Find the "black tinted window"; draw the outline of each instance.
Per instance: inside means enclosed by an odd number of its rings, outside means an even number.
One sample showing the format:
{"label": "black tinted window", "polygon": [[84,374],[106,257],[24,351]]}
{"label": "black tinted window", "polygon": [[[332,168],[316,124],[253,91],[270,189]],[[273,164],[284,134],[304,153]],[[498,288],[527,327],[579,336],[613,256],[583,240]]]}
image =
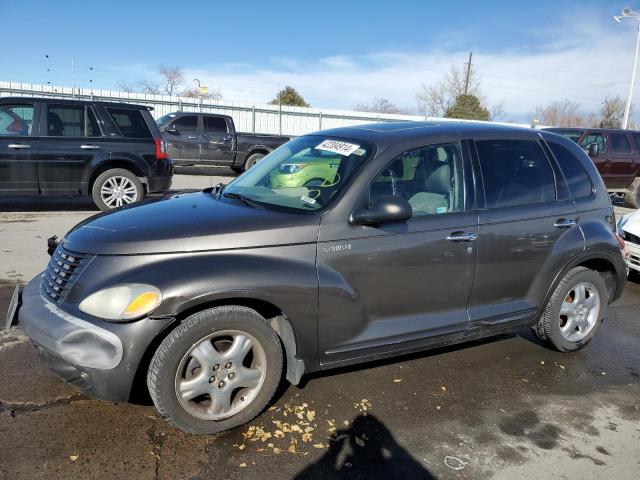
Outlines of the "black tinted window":
{"label": "black tinted window", "polygon": [[102,135],[93,108],[89,107],[87,110],[87,115],[86,136],[91,137],[97,137]]}
{"label": "black tinted window", "polygon": [[175,128],[178,133],[183,135],[188,134],[196,134],[197,130],[198,119],[196,115],[186,115],[178,118],[171,125],[171,129]]}
{"label": "black tinted window", "polygon": [[221,117],[213,117],[203,116],[204,124],[204,129],[205,133],[227,133],[227,125],[225,119]]}
{"label": "black tinted window", "polygon": [[580,198],[590,196],[593,190],[593,185],[589,176],[578,158],[568,149],[561,145],[551,142],[549,145],[566,179],[570,192],[574,198]]}
{"label": "black tinted window", "polygon": [[152,138],[152,134],[147,126],[143,116],[139,110],[129,109],[107,108],[109,114],[124,137],[131,138]]}
{"label": "black tinted window", "polygon": [[482,171],[487,208],[505,207],[550,202],[556,200],[555,181],[553,171],[539,143],[534,140],[494,140],[476,142]]}
{"label": "black tinted window", "polygon": [[612,152],[617,153],[631,153],[631,147],[630,143],[626,134],[622,133],[611,133],[610,136],[612,147]]}
{"label": "black tinted window", "polygon": [[631,134],[633,138],[635,143],[636,149],[640,150],[640,133],[633,133]]}
{"label": "black tinted window", "polygon": [[373,182],[370,192],[370,202],[373,203],[378,198],[390,195],[399,196],[408,201],[412,208],[414,216],[421,216],[464,211],[464,192],[462,170],[462,159],[459,144],[455,143],[445,144],[422,147],[405,152],[390,163]]}
{"label": "black tinted window", "polygon": [[5,136],[26,136],[31,135],[34,106],[30,105],[0,105],[0,135]]}
{"label": "black tinted window", "polygon": [[78,137],[84,135],[84,106],[59,105],[49,105],[47,111],[47,136],[74,136]]}

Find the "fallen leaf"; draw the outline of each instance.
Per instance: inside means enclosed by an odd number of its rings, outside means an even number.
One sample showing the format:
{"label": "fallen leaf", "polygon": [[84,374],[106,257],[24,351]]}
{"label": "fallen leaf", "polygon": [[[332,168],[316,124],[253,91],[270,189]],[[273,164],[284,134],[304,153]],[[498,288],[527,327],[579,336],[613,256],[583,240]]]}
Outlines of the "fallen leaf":
{"label": "fallen leaf", "polygon": [[441,390],[446,391],[447,391],[447,388],[445,386],[441,386]]}
{"label": "fallen leaf", "polygon": [[79,457],[79,455],[70,455],[69,458],[72,462],[75,462]]}
{"label": "fallen leaf", "polygon": [[315,418],[315,411],[311,410],[308,410],[306,414],[306,416],[309,421],[313,421]]}
{"label": "fallen leaf", "polygon": [[347,426],[349,425],[349,421],[348,420],[344,420],[343,423],[346,427]]}
{"label": "fallen leaf", "polygon": [[317,449],[321,449],[326,448],[324,444],[320,443],[318,444],[314,444],[313,447]]}
{"label": "fallen leaf", "polygon": [[238,446],[239,451],[240,450],[244,450],[246,448],[245,444],[242,444]]}
{"label": "fallen leaf", "polygon": [[403,381],[401,380],[403,379],[397,378],[392,381],[395,383],[399,383]]}
{"label": "fallen leaf", "polygon": [[284,432],[281,430],[277,430],[274,432],[274,436],[277,438],[281,438],[285,436]]}
{"label": "fallen leaf", "polygon": [[288,450],[288,452],[292,453],[296,453],[295,444],[292,443],[289,447]]}
{"label": "fallen leaf", "polygon": [[309,433],[303,433],[301,437],[302,441],[306,443],[308,443],[310,440],[311,442],[312,435]]}
{"label": "fallen leaf", "polygon": [[565,368],[563,365],[559,364],[557,364],[558,367],[564,370]]}
{"label": "fallen leaf", "polygon": [[247,464],[246,463],[242,463],[238,466],[242,468],[248,467],[247,466]]}
{"label": "fallen leaf", "polygon": [[543,365],[546,363],[544,361],[540,361],[540,364]]}

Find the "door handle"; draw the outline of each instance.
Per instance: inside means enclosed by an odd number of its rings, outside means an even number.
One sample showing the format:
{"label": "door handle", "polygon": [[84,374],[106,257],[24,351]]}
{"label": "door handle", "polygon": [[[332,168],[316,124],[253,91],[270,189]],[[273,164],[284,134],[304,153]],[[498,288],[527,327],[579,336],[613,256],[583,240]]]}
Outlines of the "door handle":
{"label": "door handle", "polygon": [[9,143],[8,148],[13,149],[30,149],[31,147],[31,145],[25,144],[10,144]]}
{"label": "door handle", "polygon": [[557,228],[568,228],[572,227],[576,225],[576,221],[572,219],[558,219],[554,224],[553,226]]}
{"label": "door handle", "polygon": [[89,150],[100,149],[101,147],[97,145],[82,145],[79,147],[83,150]]}
{"label": "door handle", "polygon": [[449,241],[463,241],[467,242],[474,241],[478,238],[476,233],[468,232],[454,232],[445,238]]}

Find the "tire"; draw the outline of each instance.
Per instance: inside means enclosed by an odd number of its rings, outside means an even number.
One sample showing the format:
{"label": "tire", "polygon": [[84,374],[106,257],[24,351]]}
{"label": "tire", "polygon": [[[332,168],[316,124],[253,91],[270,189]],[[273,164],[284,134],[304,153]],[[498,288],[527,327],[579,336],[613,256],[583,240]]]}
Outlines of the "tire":
{"label": "tire", "polygon": [[231,169],[233,172],[239,175],[243,173],[244,173],[245,170],[244,167],[232,166]]}
{"label": "tire", "polygon": [[[128,170],[119,168],[115,168],[106,171],[99,175],[94,182],[92,188],[92,195],[94,202],[99,209],[103,211],[108,211],[121,206],[137,202],[143,199],[145,195],[144,188],[138,177]],[[122,189],[118,192],[108,195],[107,190],[113,191],[118,188]]]}
{"label": "tire", "polygon": [[625,205],[632,208],[636,209],[640,208],[640,177],[636,177],[631,185],[624,195]]}
{"label": "tire", "polygon": [[[546,306],[542,316],[539,321],[533,328],[534,332],[541,341],[561,352],[571,352],[584,348],[596,334],[604,319],[609,299],[609,295],[604,281],[598,272],[582,267],[576,267],[568,272],[558,284]],[[579,293],[581,286],[585,287],[582,301]]]}
{"label": "tire", "polygon": [[[283,368],[283,352],[279,338],[276,333],[256,311],[243,306],[221,306],[195,313],[178,326],[162,341],[151,360],[147,376],[147,384],[150,395],[159,414],[175,427],[194,434],[211,434],[243,425],[261,413],[272,399],[281,380]],[[246,348],[237,347],[241,352],[238,357],[230,354],[231,347],[226,345],[248,345],[240,340],[241,335],[251,340],[249,353],[242,353]],[[253,375],[260,371],[260,380]],[[250,382],[256,386],[244,388]],[[185,391],[179,400],[179,390]],[[253,372],[249,378],[244,372]],[[202,366],[196,356],[203,359]],[[236,362],[243,355],[247,356]]]}
{"label": "tire", "polygon": [[248,157],[245,163],[245,168],[244,166],[245,171],[248,170],[265,157],[265,155],[261,153],[254,153]]}

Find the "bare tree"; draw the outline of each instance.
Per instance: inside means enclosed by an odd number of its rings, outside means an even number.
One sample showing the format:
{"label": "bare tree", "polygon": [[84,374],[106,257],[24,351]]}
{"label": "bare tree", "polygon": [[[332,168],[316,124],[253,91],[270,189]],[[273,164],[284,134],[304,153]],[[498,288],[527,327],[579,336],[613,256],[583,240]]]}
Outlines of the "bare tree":
{"label": "bare tree", "polygon": [[371,103],[359,103],[354,106],[354,111],[367,112],[379,113],[388,114],[410,114],[409,110],[398,107],[386,98],[379,97],[375,97]]}
{"label": "bare tree", "polygon": [[123,92],[130,93],[136,92],[136,84],[133,83],[129,81],[123,80],[117,83],[119,90]]}
{"label": "bare tree", "polygon": [[158,95],[162,93],[159,83],[153,80],[149,79],[142,79],[137,82],[137,87],[140,92],[149,94],[153,94]]}
{"label": "bare tree", "polygon": [[171,96],[178,94],[178,89],[184,85],[185,81],[182,67],[178,66],[171,66],[161,65],[158,70],[158,72],[162,79],[162,83],[164,84],[163,90],[167,94]]}
{"label": "bare tree", "polygon": [[[623,122],[626,104],[625,101],[620,98],[620,96],[614,97],[605,97],[601,105],[599,122],[595,126],[602,128],[621,128]],[[632,116],[632,109],[631,108],[630,116]]]}
{"label": "bare tree", "polygon": [[572,127],[585,126],[587,121],[584,115],[580,112],[580,108],[578,104],[568,99],[559,101],[555,101],[545,106],[540,105],[536,107],[535,116],[541,125],[560,127]]}
{"label": "bare tree", "polygon": [[[429,86],[422,84],[422,91],[416,95],[417,100],[421,111],[426,114],[432,116],[443,116],[446,111],[453,105],[458,97],[465,93],[465,74],[453,64],[450,70],[438,84]],[[480,87],[480,82],[473,67],[469,75],[469,81],[466,93],[479,97],[481,96]]]}

